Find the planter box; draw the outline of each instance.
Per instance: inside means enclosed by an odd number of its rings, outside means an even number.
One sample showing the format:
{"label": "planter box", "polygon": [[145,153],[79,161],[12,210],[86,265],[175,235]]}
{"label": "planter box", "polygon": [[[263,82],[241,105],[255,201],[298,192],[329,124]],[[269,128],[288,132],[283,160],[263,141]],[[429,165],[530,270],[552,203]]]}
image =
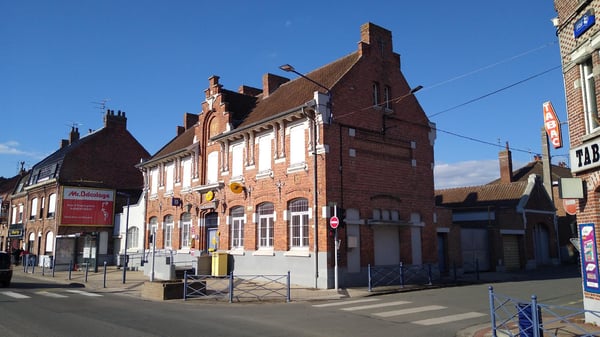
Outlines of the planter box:
{"label": "planter box", "polygon": [[[144,282],[141,294],[142,298],[146,298],[156,300],[160,300],[183,299],[184,289],[184,285],[183,281],[179,280],[180,281],[161,281],[149,282],[151,281]],[[206,291],[206,282],[194,282],[193,284],[189,285],[195,289],[204,292]]]}

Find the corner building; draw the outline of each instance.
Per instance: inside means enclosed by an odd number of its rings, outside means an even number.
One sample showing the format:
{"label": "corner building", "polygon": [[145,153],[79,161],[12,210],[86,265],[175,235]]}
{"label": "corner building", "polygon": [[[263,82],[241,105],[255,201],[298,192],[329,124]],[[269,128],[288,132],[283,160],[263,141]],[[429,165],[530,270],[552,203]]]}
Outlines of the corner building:
{"label": "corner building", "polygon": [[[600,11],[600,0],[584,0],[578,1],[555,0],[554,5],[558,16],[553,20],[559,39],[561,57],[565,88],[570,141],[570,164],[572,173],[582,181],[582,193],[578,199],[577,218],[580,240],[580,253],[582,265],[584,309],[600,311],[600,281],[598,271],[598,255],[600,231],[600,151],[600,120],[598,112],[598,105],[600,89],[598,78],[600,71],[600,26],[596,22],[594,13]],[[586,321],[600,324],[600,318],[587,314]]]}
{"label": "corner building", "polygon": [[401,72],[400,56],[393,51],[391,32],[370,22],[360,26],[360,40],[357,51],[305,74],[290,70],[300,76],[292,80],[269,72],[263,76],[261,89],[242,85],[236,92],[224,89],[218,76],[210,76],[199,115],[185,114],[183,126],[177,128],[177,135],[150,159],[139,165],[146,175],[148,236],[154,233],[156,249],[179,254],[202,255],[217,251],[229,254],[229,269],[237,274],[281,275],[290,272],[292,283],[317,288],[334,288],[335,231],[330,228],[330,219],[334,214],[341,220],[336,234],[340,243],[338,252],[339,286],[366,285],[368,265],[409,265],[436,264],[438,257],[434,216],[433,150],[435,131]]}

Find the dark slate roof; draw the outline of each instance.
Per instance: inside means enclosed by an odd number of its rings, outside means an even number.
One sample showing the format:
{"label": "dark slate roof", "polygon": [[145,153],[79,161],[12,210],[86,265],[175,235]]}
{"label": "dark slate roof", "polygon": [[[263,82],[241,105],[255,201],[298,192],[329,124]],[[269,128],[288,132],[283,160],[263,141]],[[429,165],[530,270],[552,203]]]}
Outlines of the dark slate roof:
{"label": "dark slate roof", "polygon": [[195,127],[190,127],[181,134],[175,137],[170,141],[154,155],[152,156],[151,160],[157,159],[168,156],[172,154],[180,151],[192,145],[194,141],[195,131]]}
{"label": "dark slate roof", "polygon": [[506,184],[491,184],[478,186],[464,187],[436,190],[436,205],[441,206],[454,207],[458,206],[463,207],[486,206],[491,205],[512,205],[518,203],[525,191],[528,184],[527,180]]}
{"label": "dark slate roof", "polygon": [[[317,85],[303,78],[299,77],[282,85],[267,97],[258,101],[255,107],[239,126],[241,128],[258,123],[278,114],[296,108],[313,99],[315,91],[319,91],[324,92],[325,90]],[[330,89],[359,61],[360,57],[359,52],[354,52],[331,63],[304,75]]]}
{"label": "dark slate roof", "polygon": [[[518,169],[513,171],[513,181],[527,181],[529,175],[534,174],[539,175],[543,181],[543,161],[537,160],[529,163],[522,167]],[[572,178],[573,176],[569,168],[555,165],[551,165],[552,171],[552,180],[557,181],[561,178]],[[501,183],[500,178],[489,182],[489,184],[497,184]]]}

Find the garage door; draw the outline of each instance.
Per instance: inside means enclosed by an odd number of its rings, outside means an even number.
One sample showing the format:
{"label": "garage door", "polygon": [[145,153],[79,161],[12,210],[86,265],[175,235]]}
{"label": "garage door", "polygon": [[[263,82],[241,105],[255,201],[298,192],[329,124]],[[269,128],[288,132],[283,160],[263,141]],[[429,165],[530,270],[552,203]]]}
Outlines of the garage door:
{"label": "garage door", "polygon": [[489,264],[489,252],[488,233],[486,229],[461,229],[461,242],[462,250],[463,268],[465,272],[472,272],[476,270],[476,262],[480,271],[487,271],[490,269]]}
{"label": "garage door", "polygon": [[397,227],[389,227],[381,226],[374,229],[375,265],[400,265],[399,232]]}
{"label": "garage door", "polygon": [[503,245],[504,265],[507,270],[518,270],[521,268],[520,263],[519,237],[518,235],[517,235],[503,235]]}

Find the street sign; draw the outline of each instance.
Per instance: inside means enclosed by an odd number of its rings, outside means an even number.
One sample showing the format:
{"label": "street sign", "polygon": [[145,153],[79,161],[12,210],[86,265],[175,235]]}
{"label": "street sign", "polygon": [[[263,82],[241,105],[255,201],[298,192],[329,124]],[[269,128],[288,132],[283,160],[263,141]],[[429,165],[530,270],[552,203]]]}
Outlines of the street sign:
{"label": "street sign", "polygon": [[563,207],[566,213],[570,215],[576,215],[577,211],[577,199],[563,199]]}
{"label": "street sign", "polygon": [[337,228],[339,224],[339,220],[337,216],[334,216],[330,218],[330,226],[331,228],[335,229]]}

